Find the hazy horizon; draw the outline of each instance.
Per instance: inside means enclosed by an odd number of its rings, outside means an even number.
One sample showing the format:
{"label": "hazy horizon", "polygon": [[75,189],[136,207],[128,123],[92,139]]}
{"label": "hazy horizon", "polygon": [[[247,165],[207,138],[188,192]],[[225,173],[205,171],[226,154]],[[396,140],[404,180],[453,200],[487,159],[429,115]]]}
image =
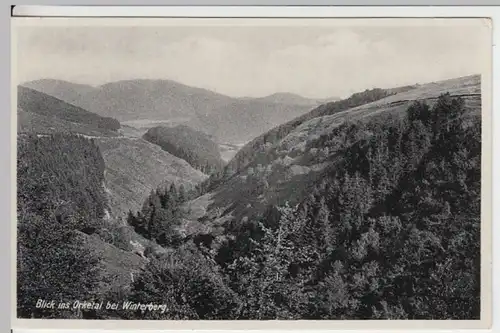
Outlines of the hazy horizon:
{"label": "hazy horizon", "polygon": [[431,82],[484,73],[485,27],[480,21],[448,19],[447,24],[429,19],[419,25],[406,25],[401,18],[401,25],[381,26],[359,25],[347,26],[235,26],[230,28],[217,26],[54,26],[24,26],[17,29],[17,77],[19,84],[42,79],[53,79],[94,86],[124,80],[170,80],[186,85],[205,89],[233,97],[263,97],[278,93],[289,93],[312,99],[344,98],[356,92],[374,88],[387,88]]}
{"label": "hazy horizon", "polygon": [[[144,81],[148,80],[152,81],[159,80],[167,81],[171,81],[194,88],[205,89],[205,90],[214,91],[209,89],[186,84],[182,82],[166,78],[153,79],[143,78],[133,78],[107,82],[97,85],[93,85],[85,83],[65,80],[56,78],[47,77],[38,79],[25,81],[18,83],[18,85],[22,85],[37,81],[45,80],[49,80],[64,81],[69,83],[85,85],[95,88],[99,88],[101,86],[118,82],[123,81]],[[314,97],[307,96],[292,92],[282,91],[278,91],[260,96],[233,96],[221,93],[219,94],[225,95],[229,97],[242,99],[247,98],[251,99],[254,98],[262,98],[269,97],[273,95],[282,94],[290,94],[295,95],[302,98],[314,100],[314,99],[321,100],[329,99],[334,98],[346,98],[350,96],[330,96],[320,97],[312,96]],[[456,77],[451,77],[443,78],[438,80],[422,82],[415,82],[406,85],[428,84],[427,83],[443,81],[469,76],[480,75],[480,73],[473,73],[469,74]],[[388,86],[372,87],[375,88],[388,89],[401,87],[405,85],[399,85],[397,86]],[[355,93],[363,91],[362,89],[358,91],[354,92]]]}

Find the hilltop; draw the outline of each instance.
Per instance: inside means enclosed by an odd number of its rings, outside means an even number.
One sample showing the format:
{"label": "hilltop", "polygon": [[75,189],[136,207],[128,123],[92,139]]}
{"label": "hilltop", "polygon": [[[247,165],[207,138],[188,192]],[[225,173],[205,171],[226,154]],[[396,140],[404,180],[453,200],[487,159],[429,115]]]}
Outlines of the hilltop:
{"label": "hilltop", "polygon": [[70,104],[73,104],[86,94],[90,94],[96,90],[96,88],[92,86],[84,84],[80,84],[67,81],[63,80],[51,79],[42,79],[26,82],[21,84],[21,86],[35,90],[57,98]]}
{"label": "hilltop", "polygon": [[124,217],[129,210],[135,211],[139,210],[150,192],[166,183],[173,183],[184,186],[189,189],[206,179],[206,175],[192,167],[188,162],[165,151],[158,146],[140,138],[129,138],[125,137],[107,138],[96,138],[96,143],[100,149],[105,163],[105,180],[113,215],[120,218]]}

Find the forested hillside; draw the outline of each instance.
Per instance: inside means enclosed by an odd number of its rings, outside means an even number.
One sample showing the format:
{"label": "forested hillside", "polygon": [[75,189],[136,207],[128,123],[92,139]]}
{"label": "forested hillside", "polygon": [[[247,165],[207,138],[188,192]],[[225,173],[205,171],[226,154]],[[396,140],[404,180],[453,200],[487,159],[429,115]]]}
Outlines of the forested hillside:
{"label": "forested hillside", "polygon": [[185,125],[179,125],[174,127],[155,127],[148,130],[143,136],[145,140],[158,145],[164,150],[175,156],[184,159],[194,167],[208,175],[222,170],[224,163],[220,156],[219,147],[209,136],[202,132],[196,131]]}
{"label": "forested hillside", "polygon": [[150,262],[132,286],[128,299],[142,300],[146,299],[170,304],[172,310],[168,314],[148,313],[123,314],[128,318],[171,319],[471,319],[480,317],[480,217],[481,117],[470,112],[462,98],[443,94],[431,106],[424,102],[412,102],[402,116],[373,117],[366,121],[347,120],[331,131],[308,142],[308,149],[330,149],[334,152],[328,156],[318,155],[310,158],[322,159],[327,165],[296,204],[269,205],[265,213],[242,220],[229,217],[225,224],[225,235],[215,240],[207,234],[205,240],[170,243],[170,252],[150,254]]}
{"label": "forested hillside", "polygon": [[70,134],[71,133],[84,135],[94,137],[115,137],[119,135],[115,130],[109,130],[86,124],[67,121],[54,116],[48,116],[20,109],[18,109],[17,116],[17,129],[18,133],[37,133],[41,135],[64,133]]}
{"label": "forested hillside", "polygon": [[163,247],[171,247],[177,245],[183,241],[184,235],[180,232],[179,227],[186,212],[182,207],[183,203],[195,197],[197,193],[193,190],[187,190],[182,184],[178,187],[173,184],[163,186],[151,192],[141,208],[136,212],[130,210],[127,217],[127,223],[133,228],[135,232],[147,239],[152,241]]}
{"label": "forested hillside", "polygon": [[174,183],[178,186],[182,185],[189,189],[193,188],[208,177],[202,172],[193,168],[188,162],[165,151],[158,146],[140,138],[125,137],[97,138],[95,143],[99,146],[105,162],[105,177],[109,200],[113,216],[119,219],[125,218],[128,210],[139,210],[151,190],[166,184]]}
{"label": "forested hillside", "polygon": [[[102,117],[35,90],[18,86],[18,116],[17,120],[18,134],[25,135],[51,135],[65,133],[69,135],[81,135],[93,138],[103,156],[105,167],[105,178],[103,184],[109,204],[109,212],[115,219],[119,220],[124,217],[129,209],[139,209],[151,189],[156,187],[166,182],[173,182],[192,188],[205,179],[206,175],[190,166],[187,162],[142,139],[126,127],[123,130],[116,119]],[[79,91],[80,86],[58,81],[52,82],[47,86],[47,80],[42,80],[39,85],[62,93]]]}
{"label": "forested hillside", "polygon": [[125,123],[139,127],[158,127],[158,123],[183,124],[212,136],[216,138],[218,142],[238,144],[246,142],[276,126],[284,122],[292,119],[308,111],[320,102],[289,94],[280,94],[259,98],[243,98],[231,97],[208,90],[189,86],[170,80],[150,80],[144,79],[116,81],[95,87],[70,83],[58,80],[46,79],[23,83],[23,85],[62,99],[68,103],[100,115],[104,117],[111,117]]}
{"label": "forested hillside", "polygon": [[103,227],[103,220],[107,203],[103,187],[104,177],[104,162],[97,146],[87,139],[70,135],[55,134],[47,137],[23,136],[18,138],[17,183],[17,212],[18,216],[17,225],[17,286],[18,316],[23,317],[56,317],[62,314],[65,310],[36,309],[35,304],[38,299],[71,301],[75,299],[86,299],[94,297],[101,279],[100,259],[96,253],[97,248],[86,248],[82,240],[86,235],[97,234]]}

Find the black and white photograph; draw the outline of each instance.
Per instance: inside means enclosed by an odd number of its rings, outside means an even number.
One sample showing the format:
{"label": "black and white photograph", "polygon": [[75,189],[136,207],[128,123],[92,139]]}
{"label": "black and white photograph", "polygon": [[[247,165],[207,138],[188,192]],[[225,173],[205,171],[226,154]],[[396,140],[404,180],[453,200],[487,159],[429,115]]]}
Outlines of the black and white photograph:
{"label": "black and white photograph", "polygon": [[375,320],[482,320],[482,233],[489,231],[482,206],[484,117],[484,78],[490,69],[491,25],[484,19],[427,18],[287,20],[167,19],[130,24],[111,19],[24,19],[13,27],[15,55],[13,62],[17,138],[16,143],[16,318],[25,319],[220,321]]}

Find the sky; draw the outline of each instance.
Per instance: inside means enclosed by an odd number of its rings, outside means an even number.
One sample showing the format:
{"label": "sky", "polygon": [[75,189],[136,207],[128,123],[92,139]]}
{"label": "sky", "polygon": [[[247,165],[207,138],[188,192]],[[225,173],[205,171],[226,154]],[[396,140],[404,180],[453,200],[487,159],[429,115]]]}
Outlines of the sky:
{"label": "sky", "polygon": [[489,28],[480,20],[418,20],[412,24],[400,19],[384,23],[372,24],[373,20],[336,20],[336,24],[295,24],[261,25],[255,24],[209,25],[146,25],[135,24],[121,25],[75,24],[68,21],[63,24],[44,24],[43,18],[39,23],[16,27],[15,38],[17,45],[17,79],[19,83],[42,78],[52,78],[97,86],[109,82],[127,79],[167,79],[237,97],[257,97],[279,92],[287,92],[313,98],[346,97],[353,93],[376,87],[387,88],[410,84],[429,82],[484,72],[490,45]]}

